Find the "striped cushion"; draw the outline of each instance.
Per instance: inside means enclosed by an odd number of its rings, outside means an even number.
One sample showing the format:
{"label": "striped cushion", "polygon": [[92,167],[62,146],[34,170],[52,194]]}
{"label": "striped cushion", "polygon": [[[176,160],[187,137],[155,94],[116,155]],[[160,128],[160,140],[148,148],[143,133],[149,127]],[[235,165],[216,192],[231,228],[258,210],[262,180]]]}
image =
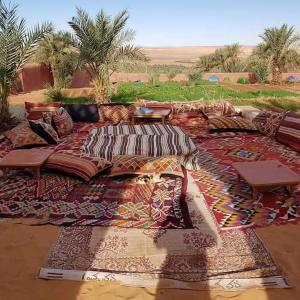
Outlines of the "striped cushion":
{"label": "striped cushion", "polygon": [[218,117],[209,120],[209,130],[213,132],[228,132],[232,131],[239,132],[253,132],[257,130],[253,123],[247,120],[240,117]]}
{"label": "striped cushion", "polygon": [[300,151],[300,114],[295,113],[291,112],[287,112],[289,113],[286,113],[282,121],[281,122],[275,137],[278,141],[291,147],[297,151]]}
{"label": "striped cushion", "polygon": [[[71,133],[73,128],[73,122],[71,117],[64,108],[61,107],[56,111],[52,113],[52,117],[55,128],[57,131],[60,137],[66,136],[67,135]],[[45,117],[46,113],[45,115],[44,113],[44,119]]]}
{"label": "striped cushion", "polygon": [[37,120],[42,118],[43,116],[42,117],[43,112],[52,112],[56,110],[61,106],[61,102],[44,103],[26,102],[25,103],[25,107],[27,114],[27,119],[30,120]]}
{"label": "striped cushion", "polygon": [[111,161],[113,156],[118,155],[141,155],[153,157],[176,155],[176,156],[187,155],[195,150],[197,148],[188,136],[169,136],[147,135],[121,135],[115,136],[91,134],[87,139],[83,147],[83,151],[94,156],[99,156]]}
{"label": "striped cushion", "polygon": [[114,176],[128,174],[168,174],[183,177],[182,167],[177,157],[172,156],[168,157],[153,158],[145,156],[129,155],[114,156],[112,163],[113,165],[109,176]]}
{"label": "striped cushion", "polygon": [[68,153],[65,151],[61,151],[55,153],[51,155],[43,166],[45,168],[58,170],[64,172],[75,175],[81,178],[86,181],[88,181],[97,174],[111,166],[111,163],[101,158],[96,158],[85,154],[79,153]]}

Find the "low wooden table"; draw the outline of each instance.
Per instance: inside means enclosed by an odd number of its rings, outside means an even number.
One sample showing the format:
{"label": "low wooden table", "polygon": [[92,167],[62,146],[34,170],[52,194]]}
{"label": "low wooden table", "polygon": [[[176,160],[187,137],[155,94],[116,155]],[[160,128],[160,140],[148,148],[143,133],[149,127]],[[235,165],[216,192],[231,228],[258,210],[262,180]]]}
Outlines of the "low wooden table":
{"label": "low wooden table", "polygon": [[287,188],[292,197],[295,197],[295,189],[296,185],[300,183],[300,176],[286,166],[282,164],[277,160],[268,160],[264,161],[240,162],[231,164],[237,170],[239,177],[239,181],[241,177],[252,187],[253,195],[253,199],[256,199],[259,191],[264,191],[273,187],[278,187],[283,186]]}
{"label": "low wooden table", "polygon": [[171,113],[171,109],[169,108],[162,108],[150,107],[148,108],[154,111],[150,113],[142,113],[138,110],[137,110],[130,115],[130,118],[133,124],[134,123],[136,119],[137,120],[156,119],[161,120],[161,121],[164,125],[165,122],[165,120]]}
{"label": "low wooden table", "polygon": [[0,169],[2,169],[6,179],[7,171],[9,169],[27,169],[27,168],[35,170],[36,177],[39,181],[40,175],[40,168],[48,158],[54,151],[53,150],[39,149],[23,149],[21,150],[14,150],[8,153],[4,158],[0,159]]}

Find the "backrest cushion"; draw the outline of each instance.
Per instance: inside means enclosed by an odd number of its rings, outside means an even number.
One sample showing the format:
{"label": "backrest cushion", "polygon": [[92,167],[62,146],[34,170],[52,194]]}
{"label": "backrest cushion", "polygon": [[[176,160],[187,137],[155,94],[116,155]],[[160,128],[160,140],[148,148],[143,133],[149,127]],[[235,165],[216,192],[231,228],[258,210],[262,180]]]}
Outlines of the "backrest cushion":
{"label": "backrest cushion", "polygon": [[67,135],[71,133],[73,129],[73,122],[71,117],[64,108],[61,107],[56,111],[52,113],[52,119],[55,126],[56,131],[57,131],[59,136],[62,137]]}
{"label": "backrest cushion", "polygon": [[99,116],[98,105],[96,104],[64,104],[63,106],[65,109],[69,114],[74,122],[98,122],[99,120]]}
{"label": "backrest cushion", "polygon": [[272,138],[274,137],[279,127],[280,123],[284,116],[284,113],[281,113],[269,111],[259,113],[252,121],[253,122],[257,129],[257,130],[263,134]]}
{"label": "backrest cushion", "polygon": [[223,102],[218,102],[207,104],[203,107],[202,111],[204,115],[207,119],[222,116],[235,116],[239,115],[238,111],[236,110],[232,104],[226,101],[221,101]]}
{"label": "backrest cushion", "polygon": [[52,112],[56,110],[61,106],[61,102],[44,103],[26,102],[25,103],[25,107],[27,114],[27,119],[30,120],[37,120],[42,118],[43,111],[44,112]]}
{"label": "backrest cushion", "polygon": [[29,123],[32,130],[37,134],[44,139],[50,144],[55,144],[59,143],[59,138],[57,133],[53,127],[49,124],[42,121],[36,120],[37,121],[29,120]]}
{"label": "backrest cushion", "polygon": [[241,117],[226,117],[222,116],[224,117],[218,117],[210,119],[209,120],[209,125],[208,127],[211,132],[253,132],[257,131],[257,130],[253,123]]}
{"label": "backrest cushion", "polygon": [[287,112],[280,123],[278,130],[275,136],[276,139],[280,142],[291,147],[292,148],[297,151],[300,152],[300,114],[295,113],[291,112]]}
{"label": "backrest cushion", "polygon": [[46,145],[48,144],[47,141],[34,132],[30,127],[28,122],[23,122],[14,128],[8,131],[4,132],[3,136],[5,136],[9,139],[13,146],[13,148],[29,148],[27,147]]}
{"label": "backrest cushion", "polygon": [[129,112],[128,108],[122,105],[116,105],[114,106],[101,106],[100,109],[100,113],[104,121],[109,121],[113,123],[111,124],[117,124],[124,120],[128,120],[129,118]]}

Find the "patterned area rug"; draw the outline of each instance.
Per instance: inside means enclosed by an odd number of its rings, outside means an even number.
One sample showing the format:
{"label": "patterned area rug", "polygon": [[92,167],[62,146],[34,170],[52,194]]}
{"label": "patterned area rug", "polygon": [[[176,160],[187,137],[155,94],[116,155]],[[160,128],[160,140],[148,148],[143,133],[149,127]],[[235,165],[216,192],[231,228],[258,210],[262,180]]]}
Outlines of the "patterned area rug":
{"label": "patterned area rug", "polygon": [[187,194],[187,201],[192,221],[195,227],[191,229],[131,229],[112,227],[67,227],[61,230],[57,241],[50,253],[46,263],[39,273],[39,278],[56,279],[116,281],[126,285],[145,286],[164,288],[205,289],[231,290],[252,287],[276,287],[285,288],[287,284],[265,248],[252,229],[218,232],[218,228],[206,204],[198,187],[190,176]]}
{"label": "patterned area rug", "polygon": [[201,162],[201,170],[193,172],[193,176],[196,180],[220,227],[224,229],[240,227],[259,226],[264,226],[270,224],[282,224],[288,222],[300,220],[300,185],[296,191],[296,200],[291,197],[284,188],[276,188],[264,193],[259,193],[259,200],[253,200],[250,186],[244,181],[238,182],[236,172],[232,166],[232,162],[263,160],[269,160],[276,159],[299,174],[300,172],[300,155],[288,148],[265,136],[259,135],[252,135],[247,134],[233,137],[201,140],[198,146],[200,153],[199,158]]}
{"label": "patterned area rug", "polygon": [[192,226],[185,200],[185,188],[184,179],[165,175],[160,182],[144,184],[137,183],[133,177],[127,178],[110,178],[101,176],[88,183],[82,183],[78,180],[66,176],[48,173],[42,174],[39,186],[34,178],[23,172],[19,172],[5,180],[1,180],[2,185],[0,189],[0,217],[37,217],[44,223],[49,223],[57,225],[77,225],[112,226],[139,228],[188,228]]}

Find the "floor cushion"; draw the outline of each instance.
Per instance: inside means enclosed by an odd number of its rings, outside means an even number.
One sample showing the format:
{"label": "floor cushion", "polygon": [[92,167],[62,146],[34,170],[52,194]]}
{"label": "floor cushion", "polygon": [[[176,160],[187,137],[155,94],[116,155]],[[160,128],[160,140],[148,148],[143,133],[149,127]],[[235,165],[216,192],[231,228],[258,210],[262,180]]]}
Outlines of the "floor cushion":
{"label": "floor cushion", "polygon": [[96,104],[66,104],[62,106],[65,108],[65,109],[69,114],[74,122],[98,122],[99,120],[99,114],[98,105]]}
{"label": "floor cushion", "polygon": [[278,130],[275,137],[278,141],[284,144],[289,146],[295,150],[299,152],[300,150],[300,114],[295,113],[291,112],[287,112],[280,123]]}
{"label": "floor cushion", "polygon": [[[54,125],[54,127],[58,133],[59,137],[63,137],[71,133],[73,128],[73,121],[71,117],[65,109],[61,107],[56,111],[52,113],[52,118]],[[45,113],[44,116],[45,118]]]}
{"label": "floor cushion", "polygon": [[281,113],[269,111],[259,113],[252,121],[254,123],[258,131],[265,135],[271,137],[272,139],[275,135],[279,127],[280,123],[284,116],[284,113]]}
{"label": "floor cushion", "polygon": [[235,116],[239,114],[239,113],[234,107],[232,104],[226,101],[221,101],[223,102],[219,102],[207,104],[203,107],[202,112],[203,114],[207,119],[222,116]]}
{"label": "floor cushion", "polygon": [[37,134],[44,139],[50,144],[55,144],[59,143],[59,138],[57,133],[53,127],[49,124],[45,122],[39,120],[33,121],[35,120],[29,120],[29,124],[32,130]]}
{"label": "floor cushion", "polygon": [[249,133],[257,131],[256,127],[253,123],[241,117],[226,117],[222,116],[224,117],[218,117],[210,119],[209,118],[209,123],[208,127],[211,132],[249,132]]}
{"label": "floor cushion", "polygon": [[101,106],[100,109],[100,113],[104,121],[109,121],[113,124],[115,125],[119,123],[124,120],[128,120],[129,118],[129,111],[125,106],[121,105],[115,105],[113,106]]}
{"label": "floor cushion", "polygon": [[106,160],[102,158],[90,156],[86,154],[80,153],[82,152],[66,151],[62,150],[55,153],[51,155],[43,166],[44,168],[57,170],[68,173],[68,174],[72,174],[81,178],[86,181],[88,181],[93,177],[99,173],[105,170],[111,166],[111,163]]}
{"label": "floor cushion", "polygon": [[9,139],[13,146],[13,148],[17,148],[30,147],[36,146],[47,145],[47,141],[34,132],[30,127],[28,122],[24,122],[9,131],[4,132],[4,136],[5,136]]}
{"label": "floor cushion", "polygon": [[133,174],[160,174],[158,175],[166,174],[178,176],[183,177],[182,167],[177,157],[175,156],[170,156],[154,158],[153,157],[134,155],[118,155],[113,157],[112,163],[112,167],[110,172],[110,176],[126,175]]}
{"label": "floor cushion", "polygon": [[26,102],[25,103],[25,107],[27,114],[27,119],[30,120],[37,120],[43,118],[42,114],[44,113],[42,112],[51,112],[56,110],[61,106],[61,102],[44,103]]}

